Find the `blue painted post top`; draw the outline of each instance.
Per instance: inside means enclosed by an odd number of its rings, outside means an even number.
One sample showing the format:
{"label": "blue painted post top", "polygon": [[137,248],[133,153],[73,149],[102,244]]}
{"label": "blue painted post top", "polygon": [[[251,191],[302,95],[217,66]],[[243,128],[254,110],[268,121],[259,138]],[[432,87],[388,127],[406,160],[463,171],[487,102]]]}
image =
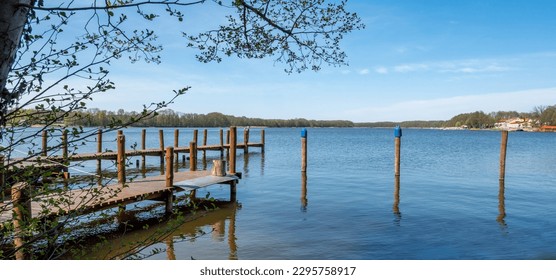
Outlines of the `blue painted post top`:
{"label": "blue painted post top", "polygon": [[396,138],[401,138],[402,136],[402,130],[400,126],[399,125],[395,127],[394,130],[394,134]]}
{"label": "blue painted post top", "polygon": [[301,131],[301,137],[303,138],[307,138],[307,129],[305,128],[304,127]]}

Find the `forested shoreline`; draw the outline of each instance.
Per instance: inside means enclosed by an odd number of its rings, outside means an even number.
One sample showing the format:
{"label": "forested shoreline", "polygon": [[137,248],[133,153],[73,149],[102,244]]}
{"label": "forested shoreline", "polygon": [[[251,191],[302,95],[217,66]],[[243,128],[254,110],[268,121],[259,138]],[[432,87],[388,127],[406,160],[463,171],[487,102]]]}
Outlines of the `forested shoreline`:
{"label": "forested shoreline", "polygon": [[[273,119],[251,118],[243,116],[239,117],[215,112],[206,114],[186,113],[177,112],[169,109],[160,111],[153,115],[144,116],[144,112],[126,111],[122,109],[115,111],[102,110],[96,108],[71,112],[64,118],[64,123],[58,125],[93,127],[107,127],[116,124],[128,124],[135,127],[217,127],[240,126],[283,127],[369,127],[373,128],[384,127],[392,127],[398,125],[405,127],[428,128],[458,127],[465,126],[469,128],[492,128],[498,122],[516,118],[532,120],[533,125],[539,127],[543,125],[556,125],[556,105],[550,106],[537,106],[530,112],[526,113],[514,111],[502,111],[487,113],[481,111],[459,114],[447,120],[422,121],[418,120],[398,122],[365,122],[357,123],[346,120],[310,120],[302,118],[288,119]],[[27,115],[37,114],[37,111],[27,111],[11,125],[17,125],[28,121]],[[38,123],[26,124],[31,125],[45,125]]]}

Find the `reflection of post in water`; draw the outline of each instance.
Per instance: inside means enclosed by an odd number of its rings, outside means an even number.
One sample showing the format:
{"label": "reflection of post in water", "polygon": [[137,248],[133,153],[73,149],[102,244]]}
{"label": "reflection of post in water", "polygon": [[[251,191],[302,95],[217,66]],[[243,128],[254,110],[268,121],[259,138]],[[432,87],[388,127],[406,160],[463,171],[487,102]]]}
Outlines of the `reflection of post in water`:
{"label": "reflection of post in water", "polygon": [[167,247],[166,251],[168,260],[176,260],[176,257],[174,249],[174,244],[173,237],[171,236],[169,236],[165,241]]}
{"label": "reflection of post in water", "polygon": [[307,211],[308,200],[307,197],[307,176],[306,172],[301,172],[301,209],[303,212]]}
{"label": "reflection of post in water", "polygon": [[212,238],[215,240],[222,241],[224,240],[225,232],[225,220],[220,220],[218,221],[212,225]]}
{"label": "reflection of post in water", "polygon": [[244,167],[243,165],[244,174],[248,174],[249,172],[249,155],[248,153],[244,153],[243,158],[244,156]]}
{"label": "reflection of post in water", "polygon": [[503,179],[499,180],[499,196],[498,194],[499,202],[498,208],[499,210],[499,214],[497,218],[497,220],[502,226],[506,226],[505,220],[504,220],[506,216],[505,207],[505,183]]}
{"label": "reflection of post in water", "polygon": [[237,252],[237,247],[235,231],[235,227],[236,213],[237,205],[238,204],[234,205],[231,213],[229,222],[228,235],[229,255],[228,259],[232,260],[236,260],[238,259]]}
{"label": "reflection of post in water", "polygon": [[400,176],[395,176],[394,198],[393,211],[394,215],[396,216],[396,220],[399,221],[401,218],[401,213],[399,208],[400,198]]}
{"label": "reflection of post in water", "polygon": [[263,151],[261,154],[261,176],[264,175],[265,159],[265,154]]}

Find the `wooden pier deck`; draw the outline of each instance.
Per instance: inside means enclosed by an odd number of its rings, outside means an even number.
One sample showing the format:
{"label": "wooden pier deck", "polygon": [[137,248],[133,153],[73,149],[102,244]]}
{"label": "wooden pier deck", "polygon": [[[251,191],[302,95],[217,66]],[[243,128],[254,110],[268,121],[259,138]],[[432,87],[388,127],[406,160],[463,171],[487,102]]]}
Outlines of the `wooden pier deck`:
{"label": "wooden pier deck", "polygon": [[[145,200],[161,200],[166,201],[166,211],[171,213],[172,197],[176,192],[185,191],[190,191],[217,184],[229,184],[231,187],[231,198],[235,197],[235,185],[240,178],[234,175],[218,176],[212,176],[209,171],[183,171],[172,174],[174,182],[171,186],[167,186],[167,175],[153,176],[127,183],[123,186],[119,183],[101,187],[86,188],[64,191],[56,194],[55,200],[58,202],[66,202],[53,205],[49,202],[53,195],[40,196],[33,198],[31,204],[31,218],[46,218],[66,215],[72,213],[82,215],[102,210],[125,205]],[[11,221],[13,219],[12,215],[13,205],[10,203],[0,203],[0,209],[2,209],[0,216],[0,223]]]}

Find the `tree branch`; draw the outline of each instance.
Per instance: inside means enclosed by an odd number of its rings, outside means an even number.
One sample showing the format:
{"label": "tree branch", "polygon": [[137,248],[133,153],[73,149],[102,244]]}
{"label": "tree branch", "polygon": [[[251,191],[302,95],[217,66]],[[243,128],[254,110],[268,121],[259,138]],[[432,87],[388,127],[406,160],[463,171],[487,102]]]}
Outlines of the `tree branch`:
{"label": "tree branch", "polygon": [[199,4],[203,4],[206,0],[201,0],[187,3],[183,3],[179,0],[173,1],[147,1],[135,3],[131,3],[127,4],[110,6],[109,5],[103,6],[76,7],[38,7],[31,4],[17,4],[18,7],[30,8],[34,10],[47,11],[75,11],[98,10],[103,10],[125,8],[134,7],[138,7],[146,5],[164,5],[183,6],[187,6]]}

